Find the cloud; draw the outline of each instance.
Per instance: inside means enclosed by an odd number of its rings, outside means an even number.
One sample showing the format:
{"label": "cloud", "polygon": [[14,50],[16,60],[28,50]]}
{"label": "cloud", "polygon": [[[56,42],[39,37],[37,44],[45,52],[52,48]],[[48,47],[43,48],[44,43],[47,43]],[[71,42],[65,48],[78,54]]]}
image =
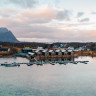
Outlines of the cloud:
{"label": "cloud", "polygon": [[5,16],[6,18],[9,17],[7,18],[14,16],[19,13],[19,10],[8,8],[0,8],[0,16],[4,18]]}
{"label": "cloud", "polygon": [[96,30],[81,30],[67,29],[63,29],[65,30],[55,27],[47,27],[49,26],[38,24],[40,25],[35,24],[30,26],[28,25],[22,25],[16,24],[18,25],[14,27],[14,25],[8,26],[9,29],[12,30],[12,31],[15,35],[17,38],[25,38],[25,42],[27,38],[28,41],[28,38],[32,38],[31,41],[32,39],[35,40],[34,38],[38,39],[37,40],[37,41],[41,40],[52,41],[54,40],[57,41],[55,40],[59,41],[57,40],[62,41],[89,41],[96,40],[95,37],[96,35],[92,35],[95,34]]}
{"label": "cloud", "polygon": [[[31,41],[29,40],[38,41],[43,41],[44,39],[44,42],[56,40],[54,41],[63,41],[61,42],[67,41],[65,42],[70,41],[79,41],[77,42],[82,41],[95,41],[96,39],[96,30],[78,30],[80,29],[76,30],[67,28],[69,29],[61,29],[57,27],[48,27],[47,25],[37,24],[30,25],[28,24],[21,24],[17,22],[13,21],[15,20],[7,19],[8,20],[4,19],[3,20],[2,22],[4,23],[1,23],[0,22],[0,26],[5,24],[4,28],[5,27],[6,27],[13,32],[15,36],[21,40],[28,41],[28,40]],[[72,26],[76,26],[74,25],[69,25],[69,27]],[[85,23],[84,23],[85,25],[87,24]],[[80,24],[76,25],[79,26],[79,25]],[[1,22],[1,19],[0,21]]]}
{"label": "cloud", "polygon": [[22,7],[26,8],[30,8],[34,6],[37,2],[37,0],[8,0],[13,4],[15,4]]}
{"label": "cloud", "polygon": [[28,9],[22,11],[22,12],[17,18],[23,21],[23,23],[29,23],[27,24],[38,23],[48,23],[49,22],[56,17],[56,13],[55,9],[48,8],[42,9],[43,8],[40,8],[36,9],[30,9],[32,10]]}
{"label": "cloud", "polygon": [[89,18],[86,18],[79,20],[79,22],[89,22],[91,20]]}
{"label": "cloud", "polygon": [[23,9],[22,14],[18,15],[20,16],[16,18],[20,18],[20,20],[25,21],[22,23],[31,23],[29,24],[34,23],[40,23],[38,24],[43,23],[47,23],[52,21],[53,20],[60,20],[58,21],[65,20],[70,20],[70,18],[69,11],[67,10],[61,10],[63,11],[59,10],[55,9],[56,8],[52,8],[46,7],[44,8],[40,7],[42,8],[32,9],[31,10],[29,9],[24,10]]}
{"label": "cloud", "polygon": [[54,8],[44,7],[46,8],[41,7],[37,8],[25,9],[21,9],[17,10],[19,9],[15,10],[17,9],[5,8],[0,8],[0,13],[1,19],[4,19],[2,20],[7,19],[5,20],[10,19],[11,19],[10,23],[12,21],[23,24],[42,24],[51,22],[53,20],[60,20],[58,21],[65,20],[70,20],[69,11],[67,10],[61,10],[63,11],[59,10],[58,10]]}
{"label": "cloud", "polygon": [[73,27],[86,26],[87,25],[88,26],[94,23],[90,23],[82,22],[80,23],[68,24],[64,26],[71,28],[69,27]]}
{"label": "cloud", "polygon": [[[89,40],[96,40],[95,38],[96,34],[95,36],[96,31],[95,30],[91,30],[95,24],[92,24],[88,21],[92,21],[93,18],[93,22],[92,23],[96,22],[94,20],[93,16],[92,19],[91,16],[91,15],[94,16],[91,14],[92,15],[86,14],[84,12],[77,12],[79,13],[69,14],[73,11],[68,10],[64,10],[66,9],[59,7],[60,8],[55,8],[58,6],[52,6],[52,5],[48,3],[49,4],[43,3],[47,1],[40,1],[39,5],[38,2],[38,0],[0,0],[0,26],[5,27],[6,27],[13,32],[16,37],[21,38],[25,38],[25,40],[40,40],[44,41],[46,40],[51,41],[55,40],[64,41],[80,41],[81,39],[86,41]],[[77,23],[77,18],[80,21],[78,22]],[[47,2],[51,2],[52,0],[51,0]],[[89,18],[85,18],[88,16]],[[77,10],[76,8],[75,12]],[[28,39],[31,38],[33,39]],[[86,17],[84,16],[86,15]],[[53,0],[54,1],[56,0]],[[95,15],[95,12],[94,13]]]}
{"label": "cloud", "polygon": [[[12,31],[16,37],[21,38],[25,38],[26,41],[26,38],[37,38],[37,40],[46,40],[50,41],[51,39],[51,41],[55,40],[64,41],[71,41],[71,40],[73,41],[78,40],[78,41],[82,38],[83,40],[87,40],[89,37],[88,35],[87,37],[87,32],[89,31],[85,30],[83,31],[78,29],[79,25],[80,26],[89,25],[89,23],[83,23],[71,24],[67,24],[65,26],[63,22],[62,29],[60,24],[56,25],[58,26],[51,27],[53,26],[49,26],[45,23],[47,23],[52,20],[55,19],[56,14],[54,14],[58,11],[51,10],[51,11],[47,9],[45,10],[39,11],[39,12],[35,10],[34,11],[32,10],[26,9],[28,10],[21,10],[18,14],[20,15],[18,15],[14,17],[14,16],[10,18],[5,18],[5,17],[0,19],[0,26],[5,27],[6,27],[10,30],[12,30]],[[74,30],[74,28],[72,30],[72,26],[73,27],[77,28],[78,30]],[[49,20],[47,19],[48,17],[49,19]],[[84,37],[84,38],[82,37],[83,35]],[[45,22],[44,20],[45,17]],[[37,21],[40,20],[42,21]],[[39,10],[41,10],[40,8]],[[46,21],[47,20],[49,21]],[[91,38],[90,39],[91,41]]]}
{"label": "cloud", "polygon": [[39,8],[35,9],[37,8],[27,9],[21,9],[17,10],[19,9],[15,10],[17,9],[5,8],[0,8],[0,16],[1,18],[0,19],[4,19],[2,20],[7,19],[5,20],[10,19],[12,20],[9,22],[13,21],[23,24],[23,23],[26,24],[43,23],[47,23],[51,21],[52,19],[56,18],[56,13],[55,9],[48,8],[42,9],[43,8]]}
{"label": "cloud", "polygon": [[69,11],[67,10],[61,10],[63,11],[58,11],[56,15],[56,19],[61,20],[70,20],[70,18]]}
{"label": "cloud", "polygon": [[35,7],[35,5],[39,3],[38,2],[37,0],[0,0],[0,5],[4,7],[5,5],[5,8],[8,7],[10,8],[14,6],[16,9],[16,7],[19,8],[17,7],[21,8],[19,7],[24,8],[30,8]]}
{"label": "cloud", "polygon": [[96,12],[92,12],[90,13],[95,15],[96,13]]}
{"label": "cloud", "polygon": [[[25,40],[29,38],[33,39],[36,38],[36,41],[40,41],[41,39],[44,40],[46,40],[42,42],[44,42],[47,41],[45,42],[50,41],[54,41],[52,40],[59,41],[63,41],[61,42],[68,41],[72,41],[70,42],[75,41],[73,42],[78,41],[95,41],[96,40],[95,36],[96,38],[96,30],[76,30],[78,31],[70,30],[63,30],[56,28],[49,27],[38,25],[40,26],[35,26],[37,25],[30,27],[28,32],[28,29],[24,28],[23,31],[21,28],[17,29],[19,30],[19,35],[18,33],[19,36],[16,36],[20,38],[21,37],[26,39]],[[24,32],[24,29],[25,31],[27,32]],[[21,36],[20,36],[20,32],[21,34]],[[21,33],[22,32],[23,32],[25,33]]]}
{"label": "cloud", "polygon": [[84,15],[86,13],[82,12],[78,12],[77,15],[77,17],[80,17]]}

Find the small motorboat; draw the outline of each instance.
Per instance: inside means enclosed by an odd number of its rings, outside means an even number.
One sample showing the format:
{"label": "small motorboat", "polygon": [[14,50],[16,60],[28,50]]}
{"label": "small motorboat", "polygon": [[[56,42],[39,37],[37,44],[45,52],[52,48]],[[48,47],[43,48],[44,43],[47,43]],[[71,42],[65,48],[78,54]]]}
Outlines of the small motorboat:
{"label": "small motorboat", "polygon": [[36,65],[44,65],[38,61],[37,60]]}
{"label": "small motorboat", "polygon": [[11,65],[7,62],[5,62],[0,65],[2,66]]}
{"label": "small motorboat", "polygon": [[79,62],[73,61],[73,64],[77,64]]}
{"label": "small motorboat", "polygon": [[0,65],[2,66],[9,67],[13,67],[20,66],[20,64],[15,62],[11,63],[10,63],[5,62]]}
{"label": "small motorboat", "polygon": [[84,62],[84,64],[87,64],[87,62]]}
{"label": "small motorboat", "polygon": [[59,64],[62,64],[66,65],[66,62],[64,61],[59,61]]}
{"label": "small motorboat", "polygon": [[34,63],[31,62],[27,63],[27,66],[32,66],[33,64]]}
{"label": "small motorboat", "polygon": [[51,65],[55,65],[55,63],[54,62],[50,62]]}

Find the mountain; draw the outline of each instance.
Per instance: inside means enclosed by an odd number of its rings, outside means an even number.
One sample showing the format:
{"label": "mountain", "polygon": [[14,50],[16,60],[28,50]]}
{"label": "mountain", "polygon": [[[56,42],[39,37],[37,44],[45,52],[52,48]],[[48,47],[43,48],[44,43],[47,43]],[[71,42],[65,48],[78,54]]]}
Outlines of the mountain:
{"label": "mountain", "polygon": [[17,42],[18,41],[14,35],[12,34],[13,33],[6,28],[2,27],[0,29],[0,41],[3,42]]}

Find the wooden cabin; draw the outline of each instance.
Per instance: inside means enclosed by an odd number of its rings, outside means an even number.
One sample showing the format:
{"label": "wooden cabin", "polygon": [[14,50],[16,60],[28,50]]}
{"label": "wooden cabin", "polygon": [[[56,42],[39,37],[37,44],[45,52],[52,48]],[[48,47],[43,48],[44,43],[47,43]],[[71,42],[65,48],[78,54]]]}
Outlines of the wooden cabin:
{"label": "wooden cabin", "polygon": [[73,51],[71,50],[66,50],[68,51],[68,55],[73,55]]}
{"label": "wooden cabin", "polygon": [[48,53],[47,50],[43,50],[42,53],[42,55],[46,57],[47,55],[48,57]]}
{"label": "wooden cabin", "polygon": [[35,50],[34,52],[37,57],[39,54],[39,50]]}
{"label": "wooden cabin", "polygon": [[55,54],[53,50],[49,50],[48,55],[48,57],[52,56],[56,55]]}
{"label": "wooden cabin", "polygon": [[61,50],[56,50],[55,52],[55,56],[61,56]]}
{"label": "wooden cabin", "polygon": [[65,50],[63,50],[61,51],[62,55],[61,53],[62,56],[67,55],[68,52]]}

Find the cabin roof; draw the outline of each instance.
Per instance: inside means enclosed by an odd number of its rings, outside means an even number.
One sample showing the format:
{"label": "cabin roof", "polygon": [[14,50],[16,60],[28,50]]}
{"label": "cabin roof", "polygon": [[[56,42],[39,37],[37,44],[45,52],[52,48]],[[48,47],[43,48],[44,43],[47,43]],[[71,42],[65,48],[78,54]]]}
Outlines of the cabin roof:
{"label": "cabin roof", "polygon": [[53,52],[53,50],[49,50],[49,52]]}
{"label": "cabin roof", "polygon": [[56,50],[55,52],[60,52],[60,50]]}
{"label": "cabin roof", "polygon": [[62,52],[65,52],[67,50],[62,50]]}
{"label": "cabin roof", "polygon": [[68,50],[68,52],[74,52],[72,50]]}
{"label": "cabin roof", "polygon": [[43,50],[42,52],[47,52],[47,50]]}

